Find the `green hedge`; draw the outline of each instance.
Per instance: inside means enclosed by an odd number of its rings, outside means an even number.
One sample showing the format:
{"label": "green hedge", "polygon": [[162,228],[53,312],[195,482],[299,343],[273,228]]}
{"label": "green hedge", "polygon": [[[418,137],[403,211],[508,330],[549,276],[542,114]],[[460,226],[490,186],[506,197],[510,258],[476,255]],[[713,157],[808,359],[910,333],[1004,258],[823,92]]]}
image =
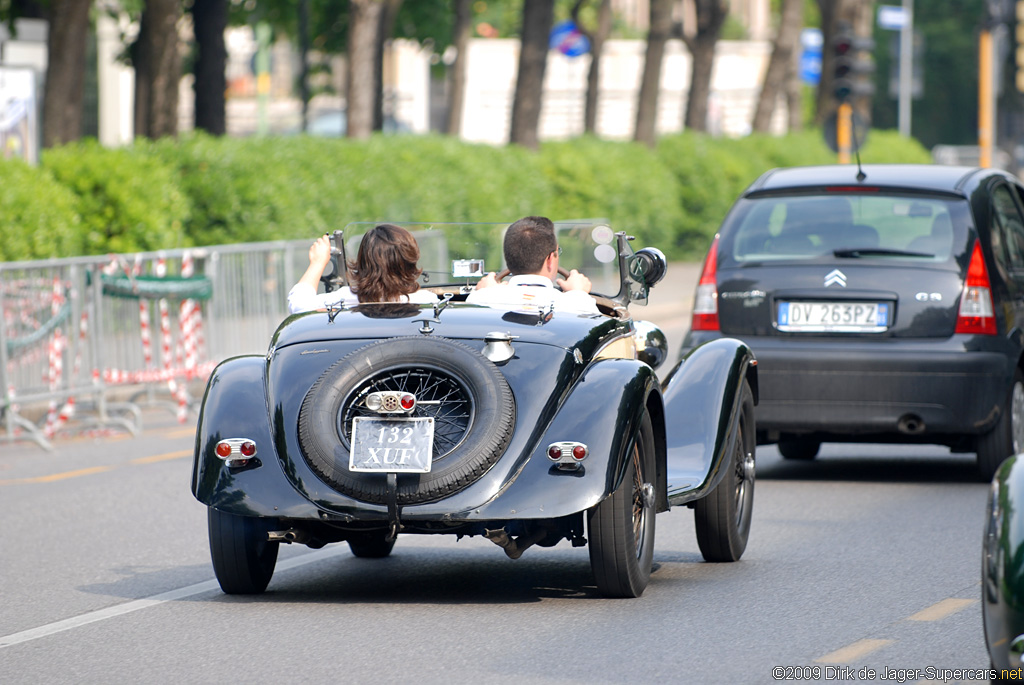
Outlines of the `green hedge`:
{"label": "green hedge", "polygon": [[21,161],[9,160],[0,163],[0,261],[14,261],[69,256],[83,253],[81,222],[77,196],[44,169],[34,168]]}
{"label": "green hedge", "polygon": [[190,218],[190,200],[183,190],[177,170],[155,153],[151,145],[141,142],[130,147],[111,149],[102,147],[93,139],[45,151],[40,165],[76,195],[81,224],[81,244],[85,254],[121,253],[177,247],[185,244],[185,228]]}
{"label": "green hedge", "polygon": [[[306,137],[218,138],[197,134],[154,142],[141,140],[126,148],[106,149],[91,140],[44,151],[38,169],[14,161],[0,161],[0,223],[5,237],[0,253],[3,261],[308,237],[358,221],[501,222],[539,213],[557,219],[607,217],[613,225],[637,236],[637,246],[656,244],[672,259],[698,259],[737,195],[763,172],[773,167],[836,162],[817,131],[809,131],[782,137],[754,135],[739,139],[718,138],[687,132],[662,138],[654,150],[637,144],[584,137],[570,141],[545,143],[536,154],[516,146],[498,147],[466,143],[443,136],[375,136],[365,141]],[[861,155],[866,162],[930,162],[928,151],[890,131],[872,131]]]}

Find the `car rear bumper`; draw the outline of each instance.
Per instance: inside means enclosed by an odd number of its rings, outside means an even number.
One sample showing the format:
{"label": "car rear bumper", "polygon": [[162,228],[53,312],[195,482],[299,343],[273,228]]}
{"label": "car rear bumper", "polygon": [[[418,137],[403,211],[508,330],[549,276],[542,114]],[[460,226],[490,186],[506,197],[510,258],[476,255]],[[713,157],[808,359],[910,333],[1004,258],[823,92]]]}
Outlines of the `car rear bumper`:
{"label": "car rear bumper", "polygon": [[786,339],[753,339],[747,339],[758,361],[760,400],[757,410],[757,428],[761,433],[814,433],[824,437],[859,439],[874,437],[927,442],[930,436],[982,434],[992,428],[1002,409],[1014,368],[1006,351],[966,351],[963,341],[919,342],[869,342],[847,345],[838,350],[834,342],[809,342]]}

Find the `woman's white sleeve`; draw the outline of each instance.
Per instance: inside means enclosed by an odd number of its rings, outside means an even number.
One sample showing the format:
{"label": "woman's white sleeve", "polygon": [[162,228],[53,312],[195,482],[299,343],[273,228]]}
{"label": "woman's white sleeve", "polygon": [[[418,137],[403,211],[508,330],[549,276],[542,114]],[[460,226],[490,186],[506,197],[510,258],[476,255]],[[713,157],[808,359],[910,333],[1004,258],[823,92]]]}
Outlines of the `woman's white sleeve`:
{"label": "woman's white sleeve", "polygon": [[287,301],[289,313],[293,314],[310,311],[317,309],[320,305],[317,298],[317,292],[307,284],[303,283],[298,283],[291,288],[288,294]]}

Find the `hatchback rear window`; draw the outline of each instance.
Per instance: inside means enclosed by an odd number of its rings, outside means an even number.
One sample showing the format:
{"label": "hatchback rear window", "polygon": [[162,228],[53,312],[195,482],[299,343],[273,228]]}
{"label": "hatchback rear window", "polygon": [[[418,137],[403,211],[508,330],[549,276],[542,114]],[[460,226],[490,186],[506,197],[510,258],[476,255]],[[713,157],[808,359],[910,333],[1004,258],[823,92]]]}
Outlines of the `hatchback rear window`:
{"label": "hatchback rear window", "polygon": [[946,261],[960,250],[965,239],[969,213],[966,201],[934,196],[887,195],[883,192],[862,193],[775,196],[766,196],[742,199],[731,213],[721,234],[730,257],[735,263],[811,259],[825,256]]}

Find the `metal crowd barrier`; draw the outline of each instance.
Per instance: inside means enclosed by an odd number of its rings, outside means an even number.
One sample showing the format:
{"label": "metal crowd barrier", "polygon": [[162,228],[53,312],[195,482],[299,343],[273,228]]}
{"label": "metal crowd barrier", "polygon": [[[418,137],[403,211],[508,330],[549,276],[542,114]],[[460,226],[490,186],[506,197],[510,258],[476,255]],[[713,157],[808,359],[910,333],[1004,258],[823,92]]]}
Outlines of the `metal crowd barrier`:
{"label": "metal crowd barrier", "polygon": [[286,293],[307,265],[310,240],[244,244],[79,258],[0,263],[0,409],[1,441],[29,440],[50,450],[52,438],[60,431],[141,431],[144,406],[166,406],[183,423],[197,411],[199,396],[214,365],[231,356],[264,352],[277,325],[287,316]]}

